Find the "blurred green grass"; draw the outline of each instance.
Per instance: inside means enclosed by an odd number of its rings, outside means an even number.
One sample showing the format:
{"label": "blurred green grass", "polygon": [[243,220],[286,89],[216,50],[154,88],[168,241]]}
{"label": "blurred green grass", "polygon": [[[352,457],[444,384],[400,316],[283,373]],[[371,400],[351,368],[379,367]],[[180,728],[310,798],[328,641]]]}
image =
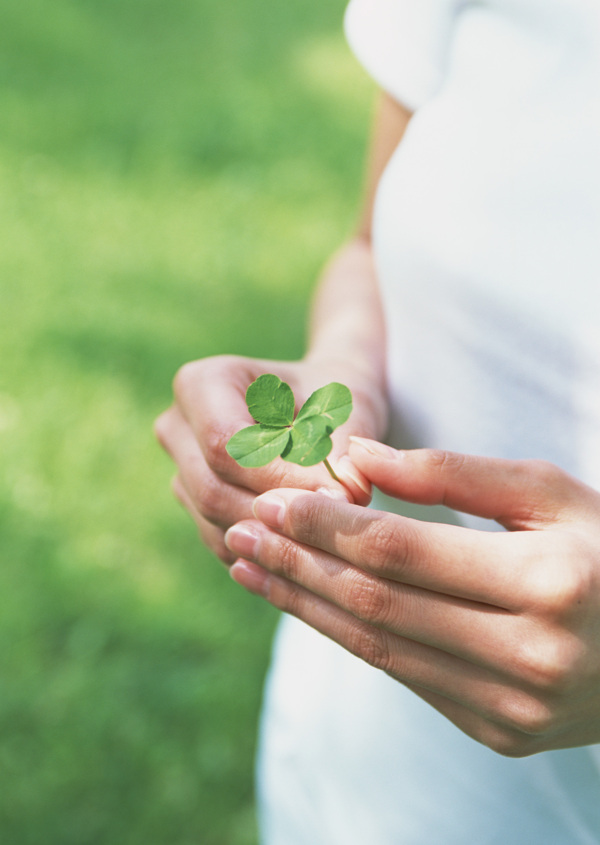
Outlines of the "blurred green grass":
{"label": "blurred green grass", "polygon": [[169,403],[171,376],[184,361],[223,352],[291,358],[302,353],[307,298],[321,263],[348,233],[355,216],[371,89],[344,45],[341,29],[343,2],[240,0],[234,4],[187,0],[28,0],[0,5],[0,732],[0,841],[12,845],[252,845],[255,841],[252,777],[256,722],[275,614],[237,589],[197,540],[194,528],[169,495],[170,464],[152,440],[152,419]]}

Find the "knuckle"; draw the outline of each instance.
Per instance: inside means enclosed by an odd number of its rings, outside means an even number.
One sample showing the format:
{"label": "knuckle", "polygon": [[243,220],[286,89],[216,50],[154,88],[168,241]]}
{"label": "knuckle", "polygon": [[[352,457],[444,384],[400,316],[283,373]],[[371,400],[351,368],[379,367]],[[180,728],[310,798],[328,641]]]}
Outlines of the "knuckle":
{"label": "knuckle", "polygon": [[278,539],[277,548],[277,553],[276,572],[287,580],[294,581],[298,581],[300,559],[299,548],[296,542],[285,537]]}
{"label": "knuckle", "polygon": [[334,518],[331,511],[331,501],[307,492],[307,494],[299,496],[293,500],[288,509],[288,520],[289,526],[295,537],[310,546],[319,547],[324,537],[333,525],[332,521]]}
{"label": "knuckle", "polygon": [[360,571],[352,572],[344,591],[343,603],[352,614],[363,620],[372,624],[384,624],[389,616],[389,601],[386,589],[383,583]]}
{"label": "knuckle", "polygon": [[191,495],[198,511],[205,519],[212,523],[219,522],[222,494],[221,485],[217,478],[211,474],[201,473],[196,473],[191,476]]}
{"label": "knuckle", "polygon": [[217,521],[217,510],[212,492],[213,485],[209,483],[199,485],[194,488],[193,496],[196,507],[200,515],[209,522],[214,523]]}
{"label": "knuckle", "polygon": [[291,583],[283,588],[279,588],[275,585],[272,586],[269,600],[282,611],[300,619],[302,618],[305,605],[305,598],[302,589]]}
{"label": "knuckle", "polygon": [[437,449],[431,449],[429,450],[424,450],[423,455],[425,462],[429,465],[430,469],[435,470],[439,475],[453,474],[460,470],[463,466],[465,461],[465,456],[459,453]]}
{"label": "knuckle", "polygon": [[554,711],[550,706],[540,699],[525,695],[513,695],[507,697],[500,709],[500,720],[503,726],[515,734],[516,739],[525,744],[536,738],[545,736],[554,729],[556,722]]}
{"label": "knuckle", "polygon": [[368,664],[387,673],[390,666],[390,655],[386,635],[379,629],[359,622],[350,626],[347,639],[349,650]]}
{"label": "knuckle", "polygon": [[565,622],[575,617],[581,617],[582,609],[587,603],[593,588],[593,579],[591,571],[584,566],[581,554],[572,548],[566,549],[557,547],[547,565],[538,568],[533,587],[534,609],[539,616],[555,622]]}
{"label": "knuckle", "polygon": [[575,690],[582,674],[581,670],[584,658],[584,650],[581,644],[574,636],[563,634],[547,635],[535,642],[522,643],[516,656],[517,674],[521,680],[541,693],[555,696],[569,694]]}
{"label": "knuckle", "polygon": [[555,464],[547,460],[541,459],[526,459],[521,462],[521,466],[524,474],[528,477],[534,479],[543,487],[547,487],[554,489],[557,485],[562,484],[566,476],[565,472]]}
{"label": "knuckle", "polygon": [[237,373],[243,368],[243,359],[233,355],[216,355],[187,362],[178,369],[173,380],[173,390],[176,397],[184,397],[193,393],[197,394],[204,384],[209,384],[215,380],[221,378],[227,373]]}
{"label": "knuckle", "polygon": [[437,479],[438,493],[436,497],[436,503],[443,505],[447,503],[447,479],[459,477],[465,466],[466,456],[462,454],[444,450],[432,449],[423,451],[423,460],[425,464],[425,472],[434,479]]}
{"label": "knuckle", "polygon": [[513,515],[513,521],[520,521],[525,525],[530,526],[536,522],[544,524],[557,521],[560,513],[551,505],[559,500],[565,503],[569,500],[568,489],[573,482],[569,475],[559,467],[549,461],[541,459],[523,459],[512,462],[515,483],[522,492],[520,503],[516,505]]}
{"label": "knuckle", "polygon": [[179,397],[187,394],[190,389],[196,384],[199,374],[200,364],[199,360],[186,363],[179,368],[176,373],[173,380],[173,391],[175,395]]}
{"label": "knuckle", "polygon": [[396,571],[402,560],[403,543],[398,529],[390,518],[384,517],[372,521],[361,534],[358,544],[358,553],[361,560],[368,561],[371,566],[382,572]]}
{"label": "knuckle", "polygon": [[232,432],[224,430],[223,426],[212,420],[206,427],[204,442],[202,445],[205,460],[209,467],[218,475],[222,475],[231,459],[226,451],[226,445],[231,436]]}
{"label": "knuckle", "polygon": [[503,757],[518,759],[529,756],[539,750],[536,743],[531,737],[515,734],[509,731],[496,730],[488,733],[482,741],[488,747],[493,751]]}
{"label": "knuckle", "polygon": [[171,411],[169,409],[156,418],[154,425],[154,433],[156,438],[163,448],[165,448],[169,433],[170,427]]}
{"label": "knuckle", "polygon": [[590,573],[578,567],[565,567],[560,576],[554,584],[554,589],[548,599],[551,615],[560,620],[570,619],[574,614],[581,616],[582,607],[586,604],[592,588]]}

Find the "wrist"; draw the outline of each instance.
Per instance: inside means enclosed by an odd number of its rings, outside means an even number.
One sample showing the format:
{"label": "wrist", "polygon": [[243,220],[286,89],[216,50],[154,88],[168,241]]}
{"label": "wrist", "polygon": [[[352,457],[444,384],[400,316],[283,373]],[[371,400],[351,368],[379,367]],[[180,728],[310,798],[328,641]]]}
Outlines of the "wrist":
{"label": "wrist", "polygon": [[367,360],[355,354],[332,354],[326,355],[317,350],[312,350],[302,359],[301,363],[311,375],[311,380],[318,386],[334,381],[345,384],[352,392],[355,419],[361,418],[360,429],[375,439],[381,439],[387,430],[389,414],[389,403],[384,369],[371,365]]}

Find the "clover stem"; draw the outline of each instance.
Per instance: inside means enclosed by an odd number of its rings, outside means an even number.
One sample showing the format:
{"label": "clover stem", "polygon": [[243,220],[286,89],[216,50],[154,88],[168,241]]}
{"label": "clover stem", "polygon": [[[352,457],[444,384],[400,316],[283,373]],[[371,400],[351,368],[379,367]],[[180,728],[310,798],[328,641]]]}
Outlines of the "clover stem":
{"label": "clover stem", "polygon": [[324,458],[323,462],[329,473],[334,480],[339,483],[342,483],[338,476],[336,474],[332,467],[327,459],[328,458]]}

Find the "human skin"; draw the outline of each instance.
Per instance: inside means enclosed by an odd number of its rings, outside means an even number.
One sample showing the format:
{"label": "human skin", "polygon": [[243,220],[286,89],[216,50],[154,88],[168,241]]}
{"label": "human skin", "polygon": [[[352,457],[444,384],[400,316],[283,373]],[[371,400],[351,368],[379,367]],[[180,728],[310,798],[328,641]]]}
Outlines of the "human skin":
{"label": "human skin", "polygon": [[[350,434],[379,439],[384,435],[387,423],[387,403],[385,385],[385,330],[370,242],[371,213],[375,189],[381,173],[410,120],[411,113],[383,94],[376,115],[368,171],[363,215],[356,236],[335,255],[324,270],[313,303],[307,354],[298,362],[289,362],[251,359],[225,355],[196,361],[183,366],[174,379],[174,403],[154,424],[157,437],[178,468],[173,483],[173,492],[194,518],[203,541],[228,565],[234,558],[223,542],[224,532],[235,523],[251,516],[255,495],[280,486],[319,490],[364,505],[370,500],[370,485],[347,457]],[[252,423],[244,398],[248,385],[262,373],[274,373],[291,385],[299,407],[314,390],[333,380],[347,384],[353,395],[354,409],[350,420],[334,432],[330,460],[343,484],[336,484],[322,464],[306,469],[280,460],[258,469],[243,469],[226,453],[225,444],[234,433]]]}
{"label": "human skin", "polygon": [[[380,438],[385,430],[387,411],[384,393],[383,358],[378,356],[381,328],[367,334],[362,328],[351,335],[356,340],[329,353],[324,343],[299,362],[267,361],[230,356],[220,356],[192,362],[179,370],[174,383],[175,402],[156,422],[155,429],[160,442],[176,463],[178,472],[173,482],[174,493],[196,521],[202,540],[226,563],[232,563],[233,557],[223,542],[224,532],[234,523],[252,516],[252,505],[257,494],[280,486],[327,491],[330,497],[337,497],[364,505],[370,501],[371,486],[347,457],[350,434]],[[264,467],[250,469],[239,466],[226,452],[225,445],[234,433],[252,423],[245,400],[247,386],[263,373],[273,373],[289,383],[299,408],[314,390],[333,380],[347,384],[353,394],[354,409],[350,420],[335,431],[332,438],[334,444],[329,459],[342,483],[335,482],[323,464],[305,468],[279,459]],[[326,287],[337,286],[356,274],[355,289],[361,285],[366,289],[375,284],[369,247],[357,240],[346,246],[334,259],[325,275]],[[366,292],[362,306],[349,299],[337,317],[341,330],[354,321],[359,326],[361,313],[369,306]],[[373,361],[366,365],[367,350],[371,352]]]}
{"label": "human skin", "polygon": [[[173,490],[195,520],[205,542],[227,564],[236,582],[297,616],[412,689],[470,736],[503,754],[515,756],[600,742],[600,495],[550,464],[532,461],[505,461],[421,450],[396,453],[376,442],[383,437],[386,421],[384,330],[369,237],[373,193],[379,177],[410,119],[409,113],[385,97],[377,121],[363,220],[356,238],[338,253],[325,272],[315,300],[308,354],[299,362],[260,361],[223,356],[187,364],[176,376],[174,405],[156,421],[157,436],[178,467]],[[261,469],[241,469],[224,451],[229,436],[250,423],[244,397],[248,384],[263,372],[273,372],[290,383],[299,403],[329,380],[343,381],[352,389],[356,407],[348,423],[334,433],[333,463],[344,484],[336,485],[322,466],[307,469],[277,461]],[[441,502],[462,511],[498,520],[509,531],[494,533],[413,521],[365,510],[371,482],[394,497],[427,504]],[[267,491],[285,505],[283,523],[273,521],[278,502],[259,496]],[[349,437],[357,435],[367,440],[351,445]]]}
{"label": "human skin", "polygon": [[491,532],[407,519],[292,489],[273,491],[257,498],[254,507],[256,519],[235,525],[225,537],[229,548],[241,557],[231,568],[232,577],[244,587],[299,618],[414,691],[472,737],[503,755],[519,757],[547,750],[599,743],[600,737],[600,494],[551,464],[541,461],[510,461],[429,450],[397,451],[370,440],[355,440],[350,447],[351,460],[372,483],[389,495],[425,505],[444,504],[457,510],[498,521],[507,532]]}

